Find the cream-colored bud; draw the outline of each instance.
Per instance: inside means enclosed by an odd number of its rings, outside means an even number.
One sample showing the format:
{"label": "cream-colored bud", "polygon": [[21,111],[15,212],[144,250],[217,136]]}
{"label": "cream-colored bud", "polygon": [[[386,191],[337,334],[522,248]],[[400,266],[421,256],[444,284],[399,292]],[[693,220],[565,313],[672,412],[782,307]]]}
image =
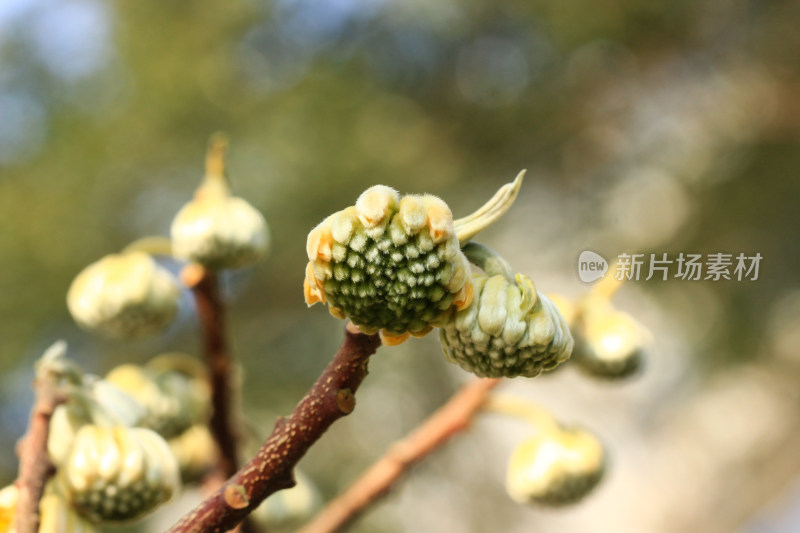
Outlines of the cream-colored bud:
{"label": "cream-colored bud", "polygon": [[643,367],[645,356],[645,347],[649,338],[649,333],[644,326],[627,313],[618,310],[604,298],[595,297],[591,295],[580,302],[573,329],[575,333],[575,363],[580,370],[593,377],[604,379],[622,379],[636,374]]}
{"label": "cream-colored bud", "polygon": [[178,464],[166,441],[154,431],[142,428],[108,427],[85,425],[76,434],[70,451],[58,474],[59,487],[67,499],[78,511],[96,522],[132,520],[148,513],[171,498],[179,490],[180,482]]}
{"label": "cream-colored bud", "polygon": [[574,428],[545,431],[520,443],[514,450],[508,464],[506,480],[506,488],[512,499],[523,504],[536,503],[553,506],[574,503],[584,497],[599,483],[605,469],[605,453],[602,445],[596,437],[585,430]]}
{"label": "cream-colored bud", "polygon": [[206,171],[205,176],[192,201],[188,202],[177,214],[171,226],[172,250],[175,257],[200,264],[212,270],[245,268],[255,263],[265,255],[269,246],[269,234],[267,224],[261,213],[243,199],[232,195],[225,174],[225,160],[228,144],[224,135],[217,134],[212,137],[206,157]]}
{"label": "cream-colored bud", "polygon": [[269,245],[269,235],[266,221],[260,212],[242,198],[224,195],[205,195],[194,199],[184,206],[175,217],[171,227],[171,235],[173,246],[173,253],[177,258],[198,263],[210,269],[237,269],[253,265],[267,253]]}
{"label": "cream-colored bud", "polygon": [[132,364],[126,364],[116,367],[106,376],[106,380],[138,401],[146,410],[145,416],[139,425],[152,429],[168,439],[180,434],[194,424],[206,422],[210,411],[210,391],[203,365],[195,359],[185,354],[172,353],[162,355],[154,359],[144,367]]}
{"label": "cream-colored bud", "polygon": [[80,428],[90,422],[89,415],[82,410],[79,406],[70,404],[65,404],[59,406],[55,409],[51,418],[49,427],[47,448],[50,459],[56,466],[60,466],[66,458],[70,450],[75,435]]}
{"label": "cream-colored bud", "polygon": [[135,251],[126,253],[109,255],[85,268],[73,281],[67,295],[68,308],[75,321],[82,327],[114,338],[131,339],[153,334],[167,327],[175,316],[179,305],[180,293],[176,280],[167,270],[157,264],[150,255]]}

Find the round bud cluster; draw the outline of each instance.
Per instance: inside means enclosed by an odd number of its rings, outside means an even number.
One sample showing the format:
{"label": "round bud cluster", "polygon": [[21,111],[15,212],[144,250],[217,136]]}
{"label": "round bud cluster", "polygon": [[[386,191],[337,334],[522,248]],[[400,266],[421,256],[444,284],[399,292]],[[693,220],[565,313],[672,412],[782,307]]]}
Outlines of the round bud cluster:
{"label": "round bud cluster", "polygon": [[58,470],[58,479],[61,489],[70,503],[81,512],[96,522],[132,520],[152,511],[159,505],[169,500],[178,489],[180,484],[178,465],[166,441],[154,431],[143,428],[130,428],[119,426],[108,428],[91,425],[85,425],[77,432],[66,460]]}
{"label": "round bud cluster", "polygon": [[242,268],[253,265],[266,254],[269,246],[269,237],[267,224],[262,214],[242,198],[231,196],[230,192],[220,176],[200,187],[192,200],[179,211],[172,223],[171,234],[174,254],[177,258],[198,263],[212,270]]}
{"label": "round bud cluster", "polygon": [[441,329],[440,338],[445,355],[448,360],[481,377],[535,377],[543,371],[551,370],[569,358],[573,347],[573,341],[568,327],[555,305],[546,297],[537,291],[532,281],[524,274],[517,274],[514,282],[499,274],[489,277],[477,273],[473,278],[475,296],[470,306],[455,313],[454,318]]}
{"label": "round bud cluster", "polygon": [[175,279],[167,270],[157,264],[149,254],[137,251],[109,255],[85,268],[73,281],[67,294],[67,302],[70,313],[78,324],[86,329],[114,338],[131,339],[153,334],[169,325],[175,316],[179,305],[180,292]]}
{"label": "round bud cluster", "polygon": [[461,310],[471,302],[472,286],[468,261],[461,252],[453,226],[452,214],[446,203],[431,195],[409,195],[401,198],[397,192],[387,186],[373,186],[360,195],[355,205],[331,215],[309,233],[307,244],[308,263],[304,285],[305,301],[310,306],[317,302],[328,303],[330,313],[339,318],[349,317],[365,334],[380,332],[385,344],[397,344],[407,339],[409,335],[422,336],[446,322],[452,309]]}
{"label": "round bud cluster", "polygon": [[572,360],[579,370],[593,377],[611,380],[627,378],[640,371],[644,363],[648,333],[645,327],[627,313],[617,310],[609,300],[610,296],[603,292],[604,287],[599,285],[575,303],[559,295],[553,295],[552,299],[570,323],[575,340]]}
{"label": "round bud cluster", "polygon": [[146,415],[138,425],[152,429],[167,439],[178,435],[194,424],[204,422],[210,410],[210,391],[203,365],[188,355],[174,353],[162,355],[152,360],[144,367],[132,364],[125,364],[114,368],[106,377],[107,381],[135,399],[146,409]]}
{"label": "round bud cluster", "polygon": [[575,359],[580,369],[592,376],[610,379],[618,379],[631,376],[640,370],[644,361],[644,347],[646,334],[644,328],[628,314],[617,310],[608,304],[588,306],[582,311],[575,323],[576,340]]}
{"label": "round bud cluster", "polygon": [[171,228],[172,250],[175,257],[200,264],[211,270],[243,268],[254,264],[267,253],[269,245],[268,227],[263,215],[245,200],[232,195],[225,173],[225,158],[227,151],[227,140],[216,134],[211,141],[206,158],[206,174],[193,199],[180,210],[173,221]]}
{"label": "round bud cluster", "polygon": [[565,505],[577,502],[588,494],[601,480],[605,467],[605,454],[602,445],[594,435],[581,429],[560,429],[555,431],[547,431],[524,441],[517,446],[509,461],[506,479],[506,487],[511,498],[520,503],[526,504],[535,503],[551,506]]}

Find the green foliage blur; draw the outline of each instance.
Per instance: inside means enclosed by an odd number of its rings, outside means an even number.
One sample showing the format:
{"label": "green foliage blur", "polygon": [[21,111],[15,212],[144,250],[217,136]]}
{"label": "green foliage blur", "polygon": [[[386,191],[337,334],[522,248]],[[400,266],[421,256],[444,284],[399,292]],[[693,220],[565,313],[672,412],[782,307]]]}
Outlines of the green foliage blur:
{"label": "green foliage blur", "polygon": [[[590,248],[611,259],[619,253],[759,253],[764,257],[758,282],[655,280],[631,283],[683,337],[679,346],[693,380],[767,356],[781,301],[797,291],[800,266],[799,153],[800,3],[775,1],[555,1],[353,0],[197,1],[1,0],[0,11],[0,445],[9,452],[27,424],[32,361],[55,339],[67,339],[72,357],[98,375],[124,361],[142,362],[165,350],[199,352],[189,296],[179,321],[164,337],[127,344],[93,338],[73,325],[64,303],[68,285],[81,268],[143,235],[167,235],[171,218],[190,197],[202,176],[205,147],[211,133],[224,130],[230,138],[229,174],[236,192],[264,213],[273,233],[270,258],[250,271],[225,275],[231,332],[241,368],[243,405],[254,434],[267,434],[275,416],[290,411],[340,342],[342,324],[318,306],[307,310],[302,297],[306,233],[326,215],[351,204],[366,187],[380,182],[406,193],[430,192],[447,200],[457,217],[473,211],[522,168],[529,170],[517,207],[486,234],[486,241],[534,279],[540,289],[578,295],[584,289],[574,269],[579,252]],[[465,377],[445,362],[433,335],[376,356],[363,401],[397,411],[407,399],[418,407],[393,414],[385,436],[327,448],[327,456],[310,457],[312,470],[337,460],[348,466],[318,477],[327,498],[382,450],[373,446],[398,437],[444,400]],[[0,478],[14,479],[16,459],[8,452],[0,458]],[[402,392],[400,401],[380,399],[381,386]],[[658,345],[662,325],[648,322]],[[497,531],[488,521],[473,531]]]}

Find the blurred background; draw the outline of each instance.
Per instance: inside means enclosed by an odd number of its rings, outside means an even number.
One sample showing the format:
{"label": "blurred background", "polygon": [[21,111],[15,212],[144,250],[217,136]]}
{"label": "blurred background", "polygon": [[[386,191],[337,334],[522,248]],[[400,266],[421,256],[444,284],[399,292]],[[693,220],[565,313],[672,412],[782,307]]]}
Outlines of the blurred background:
{"label": "blurred background", "polygon": [[[98,340],[74,326],[64,300],[70,281],[84,266],[144,235],[166,235],[173,216],[199,184],[207,139],[218,129],[230,135],[229,173],[237,193],[263,211],[271,227],[273,250],[265,264],[226,278],[231,333],[241,369],[242,405],[250,432],[267,435],[277,415],[289,413],[341,342],[343,325],[319,305],[307,310],[302,297],[306,233],[327,215],[352,204],[361,191],[375,183],[444,197],[458,218],[477,208],[523,167],[529,171],[515,208],[479,238],[536,281],[539,290],[579,297],[588,287],[577,279],[577,256],[587,248],[612,259],[620,253],[759,253],[763,256],[757,281],[632,281],[614,299],[653,333],[646,371],[621,385],[593,382],[569,368],[534,380],[516,379],[505,390],[534,399],[566,422],[582,424],[598,434],[613,456],[608,476],[596,492],[579,506],[556,511],[516,506],[505,494],[503,480],[508,454],[531,430],[513,421],[487,416],[425,463],[353,527],[354,532],[455,531],[488,532],[791,532],[800,530],[800,178],[800,3],[775,1],[517,0],[340,0],[208,1],[0,0],[0,447],[0,476],[4,485],[15,478],[16,458],[11,451],[27,424],[33,361],[56,339],[68,340],[71,357],[100,375],[123,361],[142,362],[167,349],[198,353],[197,330],[188,296],[179,322],[163,337],[129,344]],[[451,395],[470,376],[444,360],[435,334],[376,354],[353,415],[335,425],[300,465],[329,499],[385,450]],[[159,531],[179,511],[166,509],[141,529]]]}

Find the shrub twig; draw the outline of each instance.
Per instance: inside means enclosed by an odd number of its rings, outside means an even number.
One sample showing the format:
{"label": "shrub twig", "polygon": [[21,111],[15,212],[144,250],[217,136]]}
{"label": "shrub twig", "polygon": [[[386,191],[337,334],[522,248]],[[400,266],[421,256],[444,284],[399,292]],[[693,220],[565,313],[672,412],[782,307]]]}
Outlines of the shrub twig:
{"label": "shrub twig", "polygon": [[197,264],[189,264],[181,273],[181,280],[192,292],[196,303],[198,319],[202,330],[204,357],[210,373],[212,412],[209,427],[219,451],[220,456],[216,474],[222,479],[229,479],[238,470],[238,439],[234,424],[231,402],[232,391],[231,382],[231,371],[232,361],[225,329],[225,309],[220,295],[217,274]]}
{"label": "shrub twig", "polygon": [[16,510],[15,527],[17,533],[38,533],[41,519],[39,509],[39,504],[47,482],[55,472],[55,466],[50,459],[47,450],[50,420],[57,406],[64,402],[65,398],[58,387],[58,377],[45,365],[41,365],[34,381],[35,402],[32,408],[27,434],[18,442],[17,452],[19,457],[19,471],[16,483],[19,492]]}
{"label": "shrub twig", "polygon": [[490,391],[501,381],[498,379],[477,379],[465,385],[443,406],[436,411],[411,433],[391,446],[384,455],[371,466],[341,494],[329,503],[307,524],[296,533],[332,533],[342,530],[372,504],[388,493],[392,487],[412,466],[443,445],[452,437],[468,427],[476,414],[486,402]]}
{"label": "shrub twig", "polygon": [[254,457],[221,487],[185,516],[170,529],[169,533],[221,532],[230,530],[238,524],[268,496],[279,490],[291,487],[295,484],[292,472],[295,466],[308,450],[336,420],[352,412],[355,406],[355,392],[367,374],[368,359],[380,345],[379,335],[364,335],[348,323],[344,341],[333,359],[289,417],[278,420],[271,434]]}

